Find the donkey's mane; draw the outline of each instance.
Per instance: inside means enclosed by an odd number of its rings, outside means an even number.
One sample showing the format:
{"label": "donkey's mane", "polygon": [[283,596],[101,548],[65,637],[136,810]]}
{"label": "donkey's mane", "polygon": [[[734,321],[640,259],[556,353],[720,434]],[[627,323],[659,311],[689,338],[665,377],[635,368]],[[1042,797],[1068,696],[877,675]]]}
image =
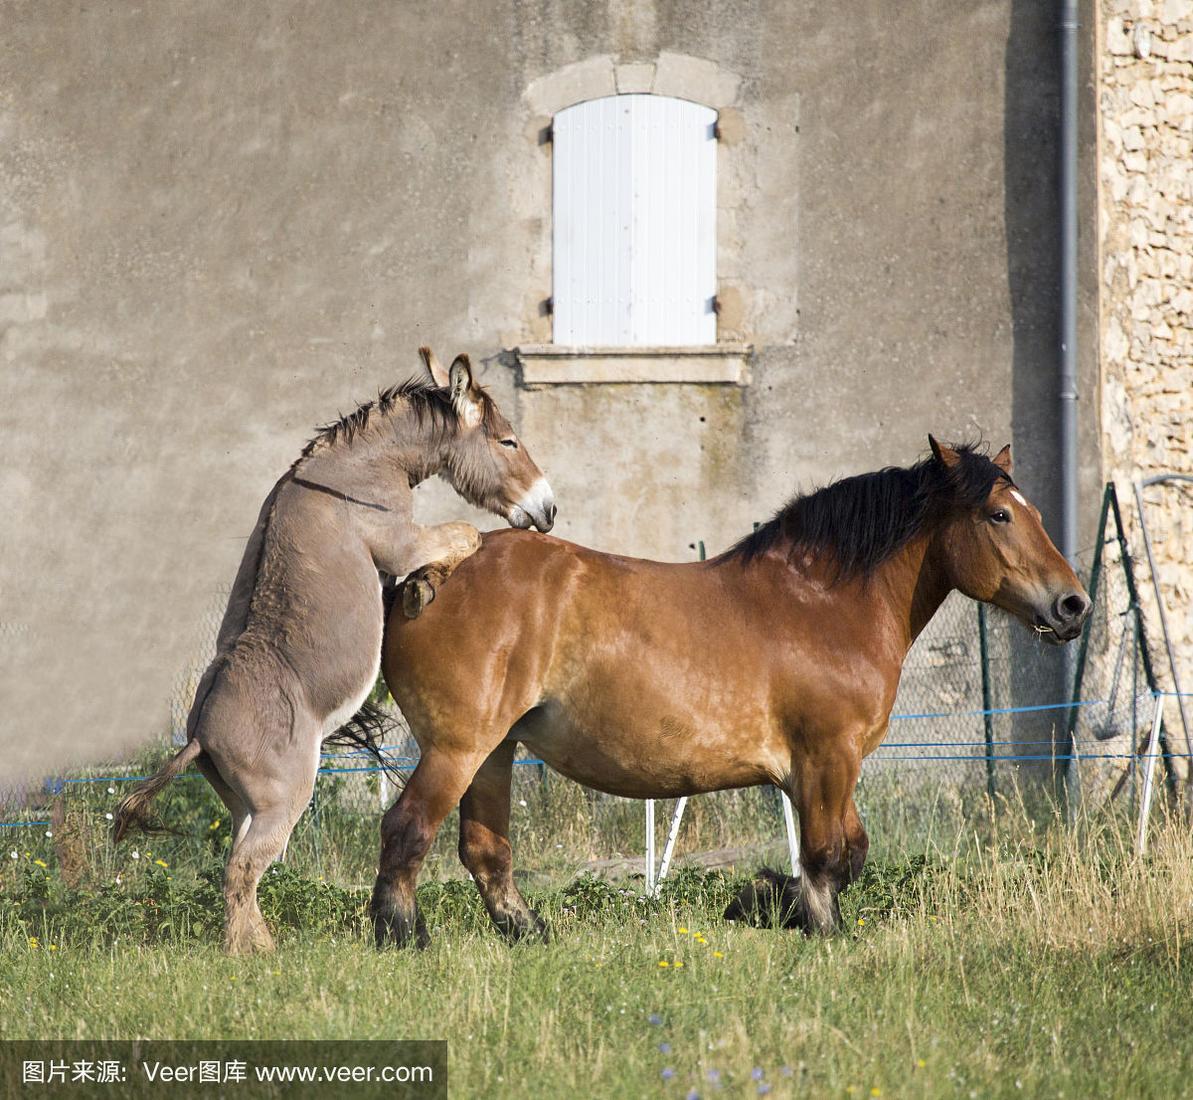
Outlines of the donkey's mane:
{"label": "donkey's mane", "polygon": [[810,493],[793,497],[774,517],[727,551],[723,558],[747,563],[773,549],[784,550],[788,558],[804,553],[833,555],[839,579],[868,574],[902,548],[920,532],[952,514],[981,505],[999,479],[1013,485],[1011,477],[994,463],[979,444],[963,444],[953,447],[960,461],[948,467],[932,456],[909,467],[893,467],[845,478]]}
{"label": "donkey's mane", "polygon": [[[353,411],[319,428],[303,449],[298,461],[308,457],[319,447],[334,444],[341,439],[349,443],[369,426],[375,416],[390,415],[403,401],[410,410],[419,426],[429,421],[433,429],[446,432],[455,425],[455,417],[449,392],[429,379],[414,378],[379,391],[377,398],[363,403]],[[478,386],[473,391],[482,406],[483,425],[487,431],[492,422],[495,408],[492,400],[484,389]]]}

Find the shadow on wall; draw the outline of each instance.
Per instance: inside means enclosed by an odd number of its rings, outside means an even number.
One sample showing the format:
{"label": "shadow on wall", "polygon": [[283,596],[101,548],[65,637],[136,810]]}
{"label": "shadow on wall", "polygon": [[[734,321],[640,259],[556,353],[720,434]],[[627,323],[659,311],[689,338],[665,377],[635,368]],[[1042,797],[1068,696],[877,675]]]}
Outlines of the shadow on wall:
{"label": "shadow on wall", "polygon": [[[1049,533],[1057,538],[1060,509],[1059,491],[1056,363],[1059,332],[1059,268],[1057,127],[1059,120],[1059,55],[1056,3],[1039,0],[1013,0],[1005,52],[1004,119],[1004,190],[1007,266],[1012,328],[1012,423],[1015,476],[1041,511]],[[1009,672],[1015,706],[1057,703],[1065,698],[1063,651],[1043,649],[1020,632],[1014,632]],[[1018,715],[1014,735],[1028,754],[1034,749],[1025,743],[1048,739],[1062,712],[1044,712],[1038,715]]]}

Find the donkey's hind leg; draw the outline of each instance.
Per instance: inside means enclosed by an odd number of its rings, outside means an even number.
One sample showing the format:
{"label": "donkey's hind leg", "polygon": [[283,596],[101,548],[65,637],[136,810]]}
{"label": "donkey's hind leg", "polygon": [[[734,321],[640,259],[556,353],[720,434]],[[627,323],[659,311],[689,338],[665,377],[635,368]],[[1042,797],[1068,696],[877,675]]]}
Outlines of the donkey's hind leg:
{"label": "donkey's hind leg", "polygon": [[473,877],[494,925],[509,940],[516,941],[525,937],[548,938],[548,926],[527,904],[514,882],[512,871],[512,852],[509,840],[510,790],[516,742],[504,742],[482,765],[464,795],[460,805],[459,855],[465,867]]}
{"label": "donkey's hind leg", "polygon": [[232,838],[235,843],[247,825],[249,816],[247,807],[239,796],[223,779],[215,765],[206,754],[201,754],[197,759],[196,764],[207,779],[231,815],[232,821]]}
{"label": "donkey's hind leg", "polygon": [[232,787],[247,809],[236,835],[225,873],[225,951],[234,955],[273,950],[273,940],[258,906],[257,887],[264,872],[285,848],[294,827],[311,798],[318,766],[318,745],[313,751],[301,754],[306,758],[299,763],[297,754],[285,760],[286,768],[273,768],[267,760],[259,773],[237,775]]}
{"label": "donkey's hind leg", "polygon": [[385,814],[382,823],[382,844],[378,875],[370,904],[377,948],[391,944],[404,945],[413,937],[421,948],[430,943],[424,923],[417,909],[415,891],[418,873],[443,819],[459,801],[485,757],[485,752],[454,752],[429,746],[424,748],[420,761],[394,805]]}

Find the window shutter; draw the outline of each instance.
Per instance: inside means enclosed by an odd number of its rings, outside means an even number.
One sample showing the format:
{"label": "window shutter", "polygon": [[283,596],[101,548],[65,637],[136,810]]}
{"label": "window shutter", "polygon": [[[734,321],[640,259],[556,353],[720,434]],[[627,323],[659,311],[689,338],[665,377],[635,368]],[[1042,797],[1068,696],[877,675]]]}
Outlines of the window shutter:
{"label": "window shutter", "polygon": [[716,111],[684,100],[650,95],[625,95],[584,102],[560,111],[553,123],[553,179],[554,341],[561,344],[606,346],[709,345],[717,340],[713,299],[716,292]]}

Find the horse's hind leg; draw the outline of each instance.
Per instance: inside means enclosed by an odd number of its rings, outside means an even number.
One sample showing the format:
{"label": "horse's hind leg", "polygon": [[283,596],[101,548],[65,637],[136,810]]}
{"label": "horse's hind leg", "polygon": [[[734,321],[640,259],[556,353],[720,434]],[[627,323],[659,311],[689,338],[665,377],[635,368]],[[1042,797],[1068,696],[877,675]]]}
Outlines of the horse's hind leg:
{"label": "horse's hind leg", "polygon": [[527,904],[514,882],[512,871],[512,852],[509,840],[510,793],[515,742],[507,742],[498,747],[480,768],[461,800],[459,854],[462,862],[474,879],[493,923],[504,936],[512,941],[532,936],[546,940],[549,932],[545,923]]}
{"label": "horse's hind leg", "polygon": [[371,906],[376,944],[380,948],[388,944],[405,945],[413,936],[421,948],[430,942],[423,921],[417,910],[415,891],[418,873],[443,819],[459,801],[485,757],[485,752],[451,752],[430,746],[424,748],[420,761],[398,799],[384,816],[382,823],[382,846],[378,875],[372,897]]}

